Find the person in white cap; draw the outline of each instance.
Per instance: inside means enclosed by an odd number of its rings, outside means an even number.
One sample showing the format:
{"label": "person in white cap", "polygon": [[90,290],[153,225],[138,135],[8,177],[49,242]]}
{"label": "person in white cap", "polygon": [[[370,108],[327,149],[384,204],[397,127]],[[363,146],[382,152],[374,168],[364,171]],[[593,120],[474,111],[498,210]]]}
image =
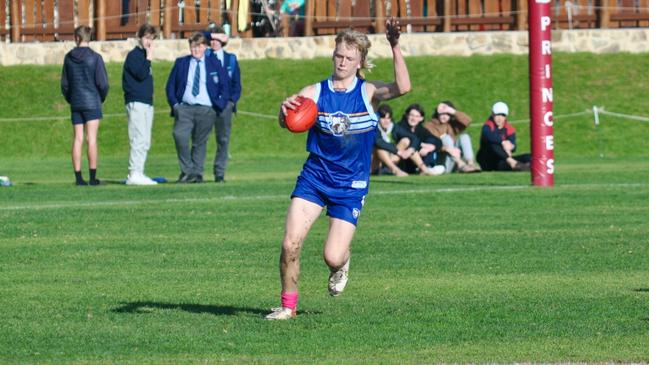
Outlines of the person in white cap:
{"label": "person in white cap", "polygon": [[477,155],[477,159],[483,171],[529,171],[531,158],[530,154],[513,155],[517,148],[516,139],[516,130],[507,120],[509,109],[506,103],[500,101],[493,104],[491,114],[489,118],[482,127],[480,143],[480,147]]}

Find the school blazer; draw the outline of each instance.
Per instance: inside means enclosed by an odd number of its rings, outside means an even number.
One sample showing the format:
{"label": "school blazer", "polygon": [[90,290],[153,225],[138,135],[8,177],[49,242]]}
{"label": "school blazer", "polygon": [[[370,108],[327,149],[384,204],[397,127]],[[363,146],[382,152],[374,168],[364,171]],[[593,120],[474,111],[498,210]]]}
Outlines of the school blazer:
{"label": "school blazer", "polygon": [[[215,57],[204,57],[205,60],[207,91],[214,109],[218,112],[222,111],[226,107],[230,97],[230,84],[227,71]],[[172,116],[174,106],[181,103],[187,84],[190,63],[192,55],[177,58],[172,69],[166,84],[166,94],[168,103],[171,108]]]}

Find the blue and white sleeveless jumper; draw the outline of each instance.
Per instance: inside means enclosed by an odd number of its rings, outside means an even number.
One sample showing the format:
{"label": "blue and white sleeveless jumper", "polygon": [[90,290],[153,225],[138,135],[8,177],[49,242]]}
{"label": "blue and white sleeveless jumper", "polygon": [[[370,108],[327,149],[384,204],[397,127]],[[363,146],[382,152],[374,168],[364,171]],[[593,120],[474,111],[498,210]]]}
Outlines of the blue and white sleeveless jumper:
{"label": "blue and white sleeveless jumper", "polygon": [[308,133],[306,148],[310,154],[304,165],[300,177],[306,180],[327,195],[340,198],[362,198],[368,193],[372,153],[378,120],[367,95],[364,80],[356,78],[346,91],[335,91],[331,77],[316,84],[315,98],[318,108],[318,120]]}

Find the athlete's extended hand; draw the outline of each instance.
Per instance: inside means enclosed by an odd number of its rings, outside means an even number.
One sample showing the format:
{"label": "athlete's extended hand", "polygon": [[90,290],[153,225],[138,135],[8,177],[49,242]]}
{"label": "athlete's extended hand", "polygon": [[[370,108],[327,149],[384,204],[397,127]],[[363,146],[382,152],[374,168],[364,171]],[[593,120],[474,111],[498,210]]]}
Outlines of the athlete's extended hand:
{"label": "athlete's extended hand", "polygon": [[394,17],[390,17],[390,18],[386,20],[386,37],[392,48],[399,44],[398,43],[400,35],[400,24],[398,20],[394,19]]}
{"label": "athlete's extended hand", "polygon": [[279,123],[280,127],[284,128],[286,127],[285,122],[285,117],[287,114],[288,109],[294,109],[300,105],[302,104],[297,100],[298,96],[298,94],[294,94],[286,98],[282,103],[280,108],[279,119]]}
{"label": "athlete's extended hand", "polygon": [[301,104],[298,100],[298,94],[296,94],[288,97],[282,102],[281,107],[281,111],[284,116],[287,114],[287,110],[290,109],[295,109]]}

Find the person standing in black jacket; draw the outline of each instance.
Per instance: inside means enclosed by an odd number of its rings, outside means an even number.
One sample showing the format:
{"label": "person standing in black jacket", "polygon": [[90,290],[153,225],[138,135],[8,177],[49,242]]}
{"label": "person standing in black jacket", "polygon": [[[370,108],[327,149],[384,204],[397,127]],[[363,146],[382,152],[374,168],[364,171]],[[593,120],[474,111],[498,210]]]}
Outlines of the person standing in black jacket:
{"label": "person standing in black jacket", "polygon": [[153,56],[153,43],[158,33],[156,27],[144,23],[138,30],[138,45],[128,53],[123,68],[122,86],[124,91],[125,104],[128,120],[128,132],[130,148],[129,159],[129,173],[126,181],[126,185],[155,185],[158,183],[144,174],[144,166],[151,143],[151,131],[153,123],[154,110],[153,103],[153,77],[151,63]]}
{"label": "person standing in black jacket", "polygon": [[[92,31],[89,26],[78,26],[74,32],[76,47],[66,54],[61,77],[61,90],[71,109],[71,119],[74,130],[74,137],[72,145],[72,162],[76,180],[76,185],[99,185],[100,181],[96,178],[98,153],[97,142],[97,135],[102,114],[102,105],[108,94],[109,87],[107,74],[103,60],[100,55],[89,48]],[[87,183],[83,178],[81,172],[81,156],[84,137],[84,129],[87,136],[87,153],[90,179]]]}

